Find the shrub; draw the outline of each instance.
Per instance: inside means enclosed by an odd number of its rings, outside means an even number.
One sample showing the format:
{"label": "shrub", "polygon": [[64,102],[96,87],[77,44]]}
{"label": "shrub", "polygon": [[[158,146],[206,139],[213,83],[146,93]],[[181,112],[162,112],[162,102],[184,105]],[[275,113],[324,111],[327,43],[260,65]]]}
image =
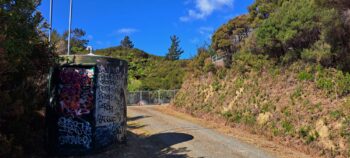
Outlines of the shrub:
{"label": "shrub", "polygon": [[233,67],[237,69],[242,73],[253,71],[259,71],[263,70],[263,69],[271,66],[272,64],[273,66],[273,62],[268,60],[267,57],[268,56],[260,55],[255,55],[251,53],[247,52],[238,52],[240,53],[236,53],[233,58],[234,59],[233,66]]}
{"label": "shrub", "polygon": [[314,80],[313,74],[310,73],[304,70],[302,71],[298,74],[298,80],[303,81],[310,81]]}
{"label": "shrub", "polygon": [[283,130],[284,128],[284,133],[288,135],[292,135],[294,132],[294,127],[290,121],[283,120],[281,123]]}

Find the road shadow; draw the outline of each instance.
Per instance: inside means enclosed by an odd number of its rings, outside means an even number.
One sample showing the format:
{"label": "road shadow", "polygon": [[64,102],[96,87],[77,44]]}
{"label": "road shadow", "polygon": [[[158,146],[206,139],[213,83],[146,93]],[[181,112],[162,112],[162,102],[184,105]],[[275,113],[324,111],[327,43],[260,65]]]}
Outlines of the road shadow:
{"label": "road shadow", "polygon": [[151,117],[152,116],[147,116],[141,115],[139,116],[131,117],[127,117],[127,121],[129,122],[130,121],[136,121],[142,119]]}
{"label": "road shadow", "polygon": [[[149,135],[135,133],[132,131],[143,128],[148,125],[139,124],[136,122],[134,123],[128,124],[127,139],[126,144],[116,144],[109,147],[100,151],[88,155],[80,156],[72,156],[68,158],[78,157],[85,158],[103,158],[107,157],[116,158],[189,158],[188,153],[192,151],[186,147],[182,147],[176,148],[172,146],[174,145],[182,143],[193,140],[193,136],[188,134],[176,132],[166,132]],[[152,116],[136,116],[134,117],[127,117],[128,121],[134,121],[150,117]]]}
{"label": "road shadow", "polygon": [[183,133],[161,133],[148,136],[139,135],[132,132],[128,130],[128,139],[127,144],[123,145],[116,145],[112,146],[107,150],[102,153],[100,153],[88,156],[83,156],[87,158],[93,157],[102,158],[106,157],[121,158],[189,158],[188,153],[191,151],[187,147],[175,148],[171,146],[188,141],[192,140],[194,136]]}

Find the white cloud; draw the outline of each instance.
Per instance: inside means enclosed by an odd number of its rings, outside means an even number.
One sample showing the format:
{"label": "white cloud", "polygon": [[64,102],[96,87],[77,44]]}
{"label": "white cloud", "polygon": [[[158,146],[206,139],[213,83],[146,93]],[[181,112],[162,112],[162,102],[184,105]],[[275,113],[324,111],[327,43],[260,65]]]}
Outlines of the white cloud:
{"label": "white cloud", "polygon": [[188,15],[180,17],[180,21],[186,22],[187,21],[199,19],[204,19],[209,16],[215,11],[220,10],[224,8],[232,8],[234,0],[195,0],[195,9],[189,9],[188,11]]}
{"label": "white cloud", "polygon": [[118,30],[117,29],[116,33],[121,34],[131,34],[139,31],[139,30],[132,28],[122,28]]}
{"label": "white cloud", "polygon": [[209,27],[207,26],[205,27],[201,27],[197,29],[199,30],[197,30],[200,35],[201,33],[201,36],[207,40],[211,40],[212,36],[214,32],[214,28],[213,27]]}
{"label": "white cloud", "polygon": [[200,27],[198,30],[199,33],[203,35],[205,35],[213,33],[214,29],[211,27]]}

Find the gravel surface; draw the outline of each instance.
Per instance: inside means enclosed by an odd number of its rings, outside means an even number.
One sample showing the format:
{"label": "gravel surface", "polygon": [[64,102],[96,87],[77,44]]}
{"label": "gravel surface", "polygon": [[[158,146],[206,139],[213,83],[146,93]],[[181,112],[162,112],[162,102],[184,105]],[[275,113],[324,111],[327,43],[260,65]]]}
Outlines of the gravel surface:
{"label": "gravel surface", "polygon": [[102,158],[106,157],[123,158],[155,158],[160,157],[169,158],[185,158],[189,157],[200,158],[269,158],[274,156],[252,145],[248,144],[229,136],[219,133],[212,129],[207,128],[183,119],[166,114],[156,110],[157,106],[135,106],[133,107],[128,107],[128,141],[126,145],[119,145],[113,146],[101,153],[92,155],[85,157]]}
{"label": "gravel surface", "polygon": [[206,128],[191,122],[174,117],[160,112],[154,109],[154,106],[145,107],[128,107],[128,114],[130,119],[134,119],[141,124],[143,129],[149,132],[149,139],[156,141],[161,147],[159,152],[162,152],[162,156],[167,157],[175,157],[179,156],[186,157],[197,157],[220,158],[231,157],[236,158],[269,158],[273,156],[249,144],[240,141],[233,138],[217,132],[211,129]]}

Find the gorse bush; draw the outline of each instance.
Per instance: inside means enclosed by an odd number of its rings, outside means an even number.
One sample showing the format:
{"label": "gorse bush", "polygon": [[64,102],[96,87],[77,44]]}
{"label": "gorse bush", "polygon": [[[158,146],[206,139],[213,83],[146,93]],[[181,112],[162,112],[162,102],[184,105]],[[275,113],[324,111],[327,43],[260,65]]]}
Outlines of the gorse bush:
{"label": "gorse bush", "polygon": [[348,52],[350,48],[350,13],[348,3],[341,0],[331,1],[333,0],[319,0],[315,1],[305,0],[289,0],[273,1],[257,0],[253,5],[249,7],[249,14],[235,18],[230,21],[218,29],[213,36],[213,40],[212,47],[219,53],[229,54],[227,61],[232,61],[231,56],[236,53],[243,50],[256,54],[262,54],[267,55],[271,58],[277,59],[281,63],[287,65],[301,59],[307,62],[319,63],[325,66],[339,68],[343,70],[350,70],[347,63],[350,59]]}

